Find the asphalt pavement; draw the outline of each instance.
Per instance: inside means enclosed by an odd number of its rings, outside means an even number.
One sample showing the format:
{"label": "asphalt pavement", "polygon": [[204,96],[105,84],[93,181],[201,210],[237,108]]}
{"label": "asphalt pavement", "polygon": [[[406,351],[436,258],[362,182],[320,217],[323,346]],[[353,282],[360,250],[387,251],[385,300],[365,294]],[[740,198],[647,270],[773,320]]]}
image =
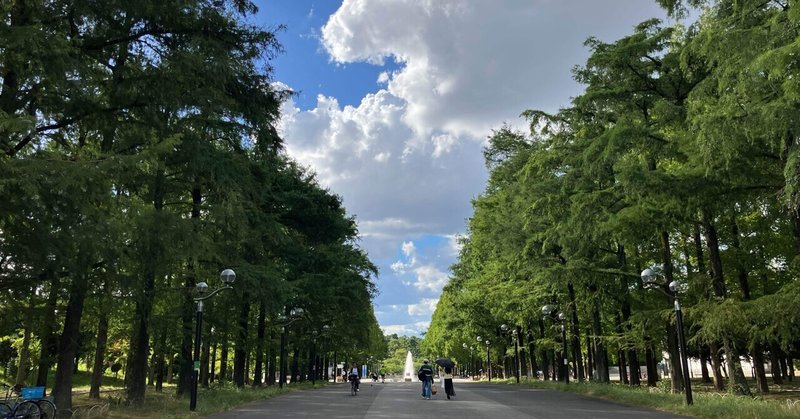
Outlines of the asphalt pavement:
{"label": "asphalt pavement", "polygon": [[349,384],[332,384],[324,388],[294,392],[262,401],[254,402],[235,410],[209,416],[213,418],[329,418],[442,418],[446,417],[507,419],[514,418],[555,419],[580,418],[683,418],[673,414],[637,407],[626,406],[611,402],[568,393],[509,385],[466,382],[455,382],[456,397],[448,401],[442,390],[430,400],[421,398],[421,385],[417,383],[396,383],[374,384],[366,380],[361,383],[361,391],[355,396],[350,395]]}

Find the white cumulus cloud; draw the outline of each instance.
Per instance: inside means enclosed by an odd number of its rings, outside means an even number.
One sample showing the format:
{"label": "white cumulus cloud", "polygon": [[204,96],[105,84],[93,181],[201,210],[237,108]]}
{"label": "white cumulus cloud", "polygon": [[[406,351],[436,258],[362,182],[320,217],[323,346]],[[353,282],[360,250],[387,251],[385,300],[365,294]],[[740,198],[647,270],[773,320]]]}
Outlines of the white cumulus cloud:
{"label": "white cumulus cloud", "polygon": [[437,298],[426,298],[421,300],[421,302],[416,304],[408,304],[408,314],[411,316],[423,316],[430,315],[434,312],[439,299]]}
{"label": "white cumulus cloud", "polygon": [[393,334],[409,336],[417,336],[423,334],[427,330],[430,325],[430,321],[419,321],[421,322],[416,322],[404,324],[399,324],[385,325],[381,326],[382,331],[386,334]]}
{"label": "white cumulus cloud", "polygon": [[429,290],[428,291],[440,292],[446,284],[448,280],[448,274],[442,271],[434,265],[426,265],[415,268],[416,281],[413,283],[414,287],[421,291]]}

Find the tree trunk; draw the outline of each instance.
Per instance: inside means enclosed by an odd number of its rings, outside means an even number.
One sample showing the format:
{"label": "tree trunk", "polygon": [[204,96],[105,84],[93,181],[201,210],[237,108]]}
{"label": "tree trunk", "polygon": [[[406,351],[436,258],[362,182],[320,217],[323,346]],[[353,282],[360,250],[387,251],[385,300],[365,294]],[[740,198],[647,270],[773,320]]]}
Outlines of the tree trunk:
{"label": "tree trunk", "polygon": [[[550,380],[549,367],[549,363],[547,351],[543,349],[541,352],[542,363],[541,367],[543,374],[544,380]],[[539,327],[539,331],[540,339],[544,339],[544,322],[540,317],[538,320]]]}
{"label": "tree trunk", "polygon": [[[30,361],[30,344],[32,332],[31,333],[30,316],[31,308],[29,306],[27,318],[23,322],[24,325],[22,346],[20,352],[17,372],[15,380],[15,385],[20,386],[24,386],[27,378],[28,370],[28,365]],[[31,307],[33,304],[33,298],[31,298]]]}
{"label": "tree trunk", "polygon": [[709,383],[712,381],[709,375],[707,363],[709,362],[708,350],[707,346],[704,345],[700,347],[700,359],[701,367],[702,383]]}
{"label": "tree trunk", "polygon": [[[286,359],[287,355],[286,352],[287,334],[287,330],[286,326],[282,326],[282,330],[280,344],[280,374],[278,382],[280,387],[282,388],[286,381],[287,368]],[[286,313],[288,315],[288,309]]]}
{"label": "tree trunk", "polygon": [[167,346],[167,332],[165,327],[159,335],[159,350],[156,355],[154,366],[156,373],[155,391],[161,393],[163,390],[163,385],[165,369],[165,363],[166,353],[168,349]]}
{"label": "tree trunk", "polygon": [[618,365],[619,372],[621,384],[630,385],[627,368],[627,364],[625,358],[625,351],[621,349],[617,351]]}
{"label": "tree trunk", "polygon": [[211,349],[214,338],[212,335],[213,328],[212,328],[210,322],[205,328],[204,332],[207,337],[204,344],[202,344],[202,349],[200,362],[199,381],[204,388],[209,388],[209,364],[211,357]]}
{"label": "tree trunk", "polygon": [[518,334],[520,340],[519,344],[520,354],[518,358],[520,363],[519,366],[520,374],[527,377],[531,377],[529,357],[525,355],[530,352],[524,350],[527,344],[524,333],[520,327]]}
{"label": "tree trunk", "polygon": [[251,357],[249,353],[247,353],[245,357],[245,364],[243,378],[244,376],[244,384],[249,384],[250,370],[251,361]]}
{"label": "tree trunk", "polygon": [[658,374],[657,361],[655,357],[655,354],[651,346],[648,345],[646,349],[645,356],[646,360],[647,382],[648,387],[655,387],[659,378]]}
{"label": "tree trunk", "polygon": [[153,329],[153,337],[151,346],[152,348],[152,352],[150,356],[150,360],[148,364],[147,379],[147,386],[155,386],[156,370],[155,366],[157,362],[157,356],[161,349],[159,346],[159,341],[157,338],[159,332]]}
{"label": "tree trunk", "polygon": [[774,384],[779,385],[784,384],[782,373],[779,360],[780,352],[776,343],[772,343],[770,349],[771,372]]}
{"label": "tree trunk", "polygon": [[786,364],[787,362],[787,358],[783,352],[781,352],[781,355],[779,359],[780,360],[781,370],[781,374],[784,378],[788,378],[788,369]]}
{"label": "tree trunk", "polygon": [[204,387],[208,387],[209,382],[215,382],[216,364],[217,347],[216,336],[212,336],[213,347],[211,351],[210,364],[210,371],[208,379],[204,384]]}
{"label": "tree trunk", "polygon": [[766,376],[766,372],[764,366],[764,358],[763,347],[761,343],[755,342],[751,348],[753,367],[755,372],[756,386],[759,392],[764,394],[769,393],[769,388]]}
{"label": "tree trunk", "polygon": [[[630,384],[627,371],[627,366],[625,358],[625,351],[620,347],[617,351],[617,356],[618,366],[620,381],[623,384],[628,385]],[[621,338],[624,335],[623,330],[622,321],[618,313],[617,315],[616,324],[616,331]]]}
{"label": "tree trunk", "polygon": [[173,374],[174,364],[176,360],[174,356],[172,355],[168,355],[170,356],[166,357],[167,361],[166,370],[166,375],[167,383],[173,384]]}
{"label": "tree trunk", "polygon": [[263,368],[264,343],[266,324],[266,314],[267,306],[264,298],[262,296],[259,308],[259,313],[257,321],[257,335],[255,359],[255,370],[252,385],[255,387],[261,386],[262,382]]}
{"label": "tree trunk", "polygon": [[77,352],[82,312],[88,287],[88,277],[84,274],[80,274],[73,279],[70,289],[70,297],[67,305],[63,331],[60,338],[56,373],[53,391],[54,403],[61,409],[72,409],[72,372],[74,365],[74,359]]}
{"label": "tree trunk", "polygon": [[294,346],[292,363],[291,374],[291,383],[293,384],[299,381],[299,350],[297,346]]}
{"label": "tree trunk", "polygon": [[275,385],[276,381],[276,355],[274,337],[275,331],[275,327],[269,327],[269,336],[267,341],[266,360],[266,367],[267,371],[266,384],[267,386],[271,386]]}
{"label": "tree trunk", "polygon": [[636,349],[628,349],[627,352],[628,359],[628,363],[630,366],[630,384],[633,386],[641,386],[641,374],[638,355]]}
{"label": "tree trunk", "polygon": [[536,356],[536,349],[535,340],[533,339],[533,335],[534,331],[531,329],[528,330],[529,338],[527,343],[528,349],[530,371],[528,375],[530,377],[534,377],[538,378],[537,374],[539,369]]}
{"label": "tree trunk", "polygon": [[41,347],[36,380],[36,386],[47,387],[48,374],[58,352],[57,344],[58,342],[55,328],[57,327],[56,316],[56,312],[59,292],[61,285],[60,276],[48,269],[47,274],[51,276],[51,280],[50,289],[47,302],[45,309],[42,330],[42,334],[40,337]]}
{"label": "tree trunk", "polygon": [[714,294],[717,298],[725,298],[727,294],[724,278],[722,262],[719,247],[719,242],[716,229],[713,223],[713,218],[708,210],[703,210],[702,215],[703,226],[705,231],[707,248],[709,252],[709,258],[711,266],[711,276]]}
{"label": "tree trunk", "polygon": [[192,263],[190,260],[184,285],[184,291],[181,296],[181,343],[178,358],[179,369],[178,374],[178,380],[175,393],[179,396],[189,394],[192,383],[192,374],[194,326],[193,323],[196,309],[192,296],[195,287],[196,281]]}
{"label": "tree trunk", "polygon": [[720,352],[719,345],[717,342],[713,342],[709,344],[710,352],[710,356],[712,364],[712,371],[714,379],[714,385],[716,390],[720,391],[724,390],[724,383],[723,378],[721,373]]}
{"label": "tree trunk", "polygon": [[737,276],[742,297],[745,301],[750,300],[750,289],[747,268],[745,264],[745,255],[740,246],[739,232],[736,217],[732,215],[731,219],[732,227],[732,245],[735,251],[734,263],[737,270]]}
{"label": "tree trunk", "polygon": [[705,264],[704,259],[704,255],[703,248],[700,231],[700,223],[694,221],[693,226],[693,238],[695,249],[695,253],[698,263],[697,270],[699,274],[707,273]]}
{"label": "tree trunk", "polygon": [[[678,392],[683,391],[683,379],[681,371],[681,365],[677,339],[677,329],[670,320],[665,323],[665,329],[667,336],[667,340],[671,371],[670,375],[672,392]],[[662,231],[660,234],[660,245],[662,262],[666,283],[660,286],[665,293],[670,295],[670,305],[674,306],[675,299],[667,285],[674,280],[672,258],[668,232]]]}
{"label": "tree trunk", "polygon": [[[178,385],[176,391],[178,395],[188,394],[192,385],[193,363],[193,323],[195,315],[195,303],[192,297],[197,282],[194,255],[187,261],[187,274],[184,285],[184,292],[181,297],[181,318],[182,322],[181,333],[181,347],[179,361],[180,365]],[[202,196],[199,180],[195,177],[191,192],[192,200],[190,215],[192,223],[193,232],[196,236],[200,227]]]}
{"label": "tree trunk", "polygon": [[163,253],[160,242],[160,224],[157,220],[162,214],[164,199],[165,170],[163,166],[158,168],[154,178],[153,193],[153,205],[156,219],[151,222],[151,228],[142,239],[150,243],[144,260],[143,287],[138,293],[135,305],[133,335],[130,342],[129,357],[125,380],[126,384],[127,402],[133,405],[141,405],[145,399],[147,366],[149,351],[150,323],[155,291],[155,279],[158,274],[160,260]]}
{"label": "tree trunk", "polygon": [[[709,251],[709,258],[711,265],[712,282],[715,296],[720,299],[727,298],[727,291],[724,280],[723,267],[719,247],[719,242],[716,229],[713,223],[713,217],[708,209],[702,210],[702,220],[706,235],[707,247]],[[750,394],[749,386],[745,380],[739,359],[738,352],[730,340],[727,336],[723,336],[723,344],[725,351],[725,356],[733,383],[736,387],[738,392],[745,394]]]}
{"label": "tree trunk", "polygon": [[737,350],[727,338],[724,342],[726,357],[726,361],[728,365],[728,369],[731,373],[731,379],[737,394],[751,396],[752,394],[743,372]]}
{"label": "tree trunk", "polygon": [[108,292],[108,284],[104,284],[104,299],[101,303],[101,307],[98,322],[95,354],[92,372],[91,385],[89,394],[89,398],[100,399],[100,388],[102,384],[102,379],[104,370],[105,352],[107,343],[109,322],[108,315],[108,308],[110,304]]}
{"label": "tree trunk", "polygon": [[219,382],[224,383],[227,381],[228,352],[228,344],[227,333],[223,334],[223,339],[221,343],[222,346],[220,360],[220,365]]}
{"label": "tree trunk", "polygon": [[578,379],[581,383],[585,380],[584,369],[580,340],[580,325],[577,310],[577,304],[574,287],[571,281],[568,284],[568,297],[573,310],[571,310],[571,330],[572,334],[571,343],[575,365],[578,375]]}
{"label": "tree trunk", "polygon": [[596,381],[595,365],[594,360],[594,351],[591,339],[591,331],[587,328],[586,335],[587,359],[587,367],[588,377],[590,381]]}
{"label": "tree trunk", "polygon": [[249,313],[250,306],[249,301],[249,295],[246,291],[242,296],[240,302],[240,313],[238,321],[237,336],[234,353],[234,363],[233,380],[236,386],[240,388],[244,386],[245,376],[245,367],[247,355],[247,340]]}
{"label": "tree trunk", "polygon": [[608,358],[604,342],[602,340],[603,333],[599,307],[596,301],[592,303],[592,326],[594,337],[595,356],[594,356],[598,381],[602,383],[607,383],[610,381],[609,372]]}

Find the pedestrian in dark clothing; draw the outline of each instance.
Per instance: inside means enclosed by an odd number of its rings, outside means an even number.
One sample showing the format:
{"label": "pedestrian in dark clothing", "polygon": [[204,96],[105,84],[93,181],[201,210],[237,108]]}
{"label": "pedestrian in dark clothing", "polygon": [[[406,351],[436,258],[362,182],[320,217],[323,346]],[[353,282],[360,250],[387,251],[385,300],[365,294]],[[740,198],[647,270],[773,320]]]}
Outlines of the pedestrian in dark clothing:
{"label": "pedestrian in dark clothing", "polygon": [[449,399],[456,396],[455,395],[453,384],[453,380],[452,369],[453,368],[447,367],[444,370],[444,374],[442,374],[442,386],[445,390],[446,395],[448,400]]}
{"label": "pedestrian in dark clothing", "polygon": [[418,377],[422,383],[422,397],[426,399],[431,399],[431,394],[433,379],[433,369],[429,363],[429,359],[424,359],[423,364],[420,368],[418,372]]}

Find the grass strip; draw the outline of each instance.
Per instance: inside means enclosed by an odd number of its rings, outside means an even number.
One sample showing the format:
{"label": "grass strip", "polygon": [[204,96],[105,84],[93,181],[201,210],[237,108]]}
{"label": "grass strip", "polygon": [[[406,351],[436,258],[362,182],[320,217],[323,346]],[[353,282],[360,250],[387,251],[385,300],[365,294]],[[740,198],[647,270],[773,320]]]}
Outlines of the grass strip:
{"label": "grass strip", "polygon": [[[673,394],[662,391],[658,388],[634,387],[613,383],[608,384],[592,383],[576,383],[566,384],[558,382],[537,380],[530,380],[520,383],[532,388],[548,389],[575,393],[616,402],[625,405],[647,407],[654,409],[693,417],[704,418],[769,419],[800,419],[800,399],[766,400],[759,397],[749,397],[723,393],[711,393],[699,392],[693,393],[694,405],[686,406],[684,394]],[[502,381],[502,383],[515,384],[513,380]]]}

